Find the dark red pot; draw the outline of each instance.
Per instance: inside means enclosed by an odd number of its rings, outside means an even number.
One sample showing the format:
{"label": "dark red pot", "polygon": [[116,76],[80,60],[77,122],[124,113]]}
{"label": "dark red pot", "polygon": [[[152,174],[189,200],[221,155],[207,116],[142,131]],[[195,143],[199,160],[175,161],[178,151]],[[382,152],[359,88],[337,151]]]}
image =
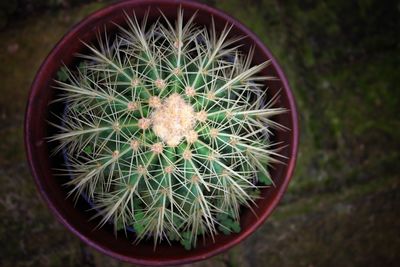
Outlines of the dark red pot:
{"label": "dark red pot", "polygon": [[[253,33],[236,20],[218,10],[197,2],[178,0],[171,1],[153,0],[135,0],[121,2],[108,7],[94,13],[78,24],[59,41],[41,66],[32,85],[27,106],[25,120],[25,143],[29,165],[38,188],[44,200],[62,224],[88,244],[106,254],[121,260],[136,264],[155,265],[164,265],[181,264],[205,259],[222,252],[242,241],[257,229],[271,213],[278,203],[287,187],[290,180],[295,166],[298,144],[298,128],[297,113],[294,99],[287,80],[278,64],[269,51]],[[215,242],[208,238],[204,245],[200,241],[196,249],[188,251],[178,244],[170,246],[167,242],[160,244],[154,252],[152,240],[133,245],[131,238],[120,235],[116,239],[110,225],[94,231],[97,224],[96,220],[89,221],[93,213],[86,211],[89,207],[87,203],[82,200],[75,206],[71,198],[66,199],[67,189],[62,186],[64,180],[54,175],[52,170],[63,163],[62,157],[51,157],[51,145],[45,139],[52,131],[47,122],[50,113],[49,103],[54,97],[53,80],[62,64],[70,65],[76,63],[75,53],[84,50],[81,40],[88,42],[94,41],[96,32],[106,24],[109,32],[116,28],[111,22],[124,23],[123,10],[130,11],[134,10],[139,18],[151,7],[149,21],[159,15],[158,8],[168,17],[175,17],[179,6],[183,7],[186,18],[198,10],[195,23],[209,25],[212,15],[220,31],[227,21],[234,25],[231,32],[232,36],[248,36],[243,41],[243,49],[247,50],[251,45],[255,45],[254,65],[270,59],[273,63],[262,71],[264,75],[279,77],[279,81],[268,81],[271,95],[280,90],[280,101],[277,106],[288,108],[289,112],[275,117],[276,121],[291,129],[290,131],[276,131],[274,138],[274,142],[282,142],[287,146],[280,152],[288,158],[285,164],[280,164],[271,169],[271,174],[276,184],[275,188],[264,189],[261,193],[263,198],[256,202],[258,206],[254,208],[256,215],[248,210],[243,210],[241,214],[241,226],[242,230],[239,234],[223,235],[217,235]],[[62,112],[62,108],[55,108],[51,112]]]}

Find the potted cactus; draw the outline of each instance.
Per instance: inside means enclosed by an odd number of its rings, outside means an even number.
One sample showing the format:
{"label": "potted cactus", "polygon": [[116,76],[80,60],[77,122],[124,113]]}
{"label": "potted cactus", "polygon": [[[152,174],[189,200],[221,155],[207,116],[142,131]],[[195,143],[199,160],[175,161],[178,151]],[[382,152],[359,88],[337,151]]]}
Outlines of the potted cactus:
{"label": "potted cactus", "polygon": [[290,89],[278,65],[258,39],[239,23],[219,11],[194,2],[178,1],[171,3],[164,1],[127,1],[111,6],[96,13],[74,28],[55,48],[42,66],[33,84],[27,110],[25,129],[27,153],[34,177],[44,198],[60,220],[83,240],[109,255],[134,263],[149,264],[176,264],[202,259],[218,253],[242,240],[258,227],[273,209],[282,195],[293,171],[297,149],[297,115]]}

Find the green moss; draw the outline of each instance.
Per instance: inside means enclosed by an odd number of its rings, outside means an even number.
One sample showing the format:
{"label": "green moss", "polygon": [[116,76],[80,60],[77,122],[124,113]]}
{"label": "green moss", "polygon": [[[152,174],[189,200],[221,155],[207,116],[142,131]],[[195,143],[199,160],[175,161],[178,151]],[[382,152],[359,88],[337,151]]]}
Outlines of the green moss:
{"label": "green moss", "polygon": [[39,17],[29,17],[25,20],[16,22],[0,35],[0,47],[3,51],[0,55],[0,77],[2,77],[2,96],[0,99],[1,112],[7,117],[15,116],[15,114],[23,114],[26,99],[30,85],[39,66],[51,49],[56,43],[67,31],[71,26],[81,20],[83,17],[104,5],[101,3],[94,3],[89,5],[85,5],[73,10],[54,12],[45,12]]}
{"label": "green moss", "polygon": [[[272,217],[276,220],[282,220],[303,215],[308,214],[319,207],[324,206],[331,206],[336,204],[349,202],[367,195],[375,194],[386,191],[389,188],[396,188],[400,186],[400,183],[397,177],[382,177],[381,179],[369,181],[368,183],[355,185],[346,189],[339,191],[329,193],[315,194],[312,197],[304,198],[300,201],[289,205],[284,205],[275,212]],[[309,189],[310,185],[303,185],[304,189]]]}

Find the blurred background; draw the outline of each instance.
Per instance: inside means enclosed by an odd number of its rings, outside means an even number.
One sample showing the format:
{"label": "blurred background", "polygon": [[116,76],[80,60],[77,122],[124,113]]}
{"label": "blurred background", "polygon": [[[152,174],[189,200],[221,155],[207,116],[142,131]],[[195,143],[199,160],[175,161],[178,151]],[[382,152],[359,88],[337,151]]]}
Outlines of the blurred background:
{"label": "blurred background", "polygon": [[[400,266],[394,262],[400,261],[400,91],[400,5],[399,1],[347,0],[316,1],[278,0],[224,0],[218,1],[202,1],[224,11],[245,24],[261,38],[283,67],[296,97],[300,116],[301,136],[297,167],[291,184],[283,200],[273,214],[260,229],[238,246],[214,258],[187,266]],[[39,196],[27,166],[23,142],[23,129],[24,111],[30,85],[39,66],[54,45],[70,27],[92,12],[113,1],[43,0],[0,0],[0,266],[129,266],[104,255],[85,245],[56,221]]]}

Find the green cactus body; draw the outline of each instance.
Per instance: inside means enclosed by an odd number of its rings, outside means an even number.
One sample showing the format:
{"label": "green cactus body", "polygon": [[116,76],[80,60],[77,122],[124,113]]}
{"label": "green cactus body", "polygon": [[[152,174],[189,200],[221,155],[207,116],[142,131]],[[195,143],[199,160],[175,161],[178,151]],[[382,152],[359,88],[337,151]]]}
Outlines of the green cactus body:
{"label": "green cactus body", "polygon": [[113,221],[116,231],[133,227],[137,240],[153,236],[155,245],[163,240],[178,241],[187,249],[195,247],[199,235],[209,235],[213,237],[220,232],[227,234],[240,231],[239,210],[243,205],[249,208],[257,197],[259,188],[273,184],[267,166],[278,161],[279,155],[276,145],[269,141],[270,128],[283,128],[270,118],[286,110],[274,107],[277,97],[273,97],[265,103],[267,89],[264,82],[272,77],[256,76],[269,62],[251,66],[252,52],[243,55],[238,46],[240,38],[228,39],[229,25],[219,34],[215,31],[214,22],[208,28],[193,24],[194,16],[187,21],[183,22],[183,11],[179,10],[175,24],[163,18],[151,25],[146,25],[146,17],[140,24],[134,15],[126,15],[127,27],[120,27],[116,36],[102,35],[95,46],[87,45],[91,53],[81,55],[81,64],[75,69],[62,68],[56,86],[61,92],[56,100],[65,103],[66,109],[61,126],[54,124],[60,131],[49,139],[60,144],[56,151],[64,149],[68,158],[68,168],[72,174],[70,193],[76,196],[83,194],[89,197],[102,217],[100,225]]}

